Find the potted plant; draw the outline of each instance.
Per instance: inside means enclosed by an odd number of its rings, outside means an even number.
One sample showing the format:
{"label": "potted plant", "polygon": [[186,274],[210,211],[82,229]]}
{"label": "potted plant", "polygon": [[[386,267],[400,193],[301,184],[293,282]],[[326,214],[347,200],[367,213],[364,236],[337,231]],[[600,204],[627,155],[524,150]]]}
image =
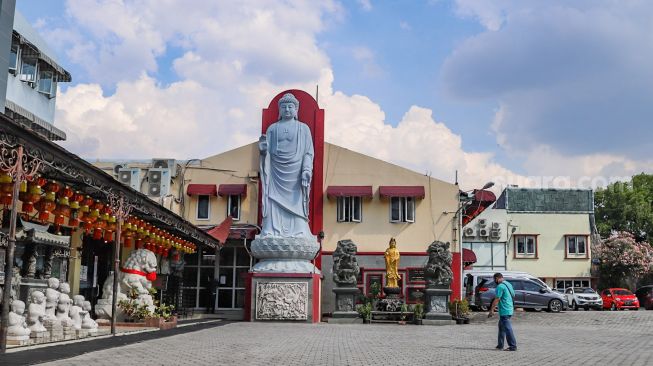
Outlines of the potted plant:
{"label": "potted plant", "polygon": [[452,300],[450,303],[450,313],[457,324],[469,324],[470,320],[469,318],[470,310],[469,305],[466,299],[460,300]]}
{"label": "potted plant", "polygon": [[[145,318],[146,326],[151,327],[157,327],[161,330],[164,330],[174,328],[177,326],[177,318],[174,312],[175,307],[173,305],[169,305],[163,304],[156,300],[154,301],[155,307],[154,312],[149,314],[150,315]],[[151,288],[150,291],[153,297],[156,295],[156,289]]]}
{"label": "potted plant", "polygon": [[364,323],[370,323],[371,317],[372,308],[372,304],[370,302],[366,302],[366,303],[359,305],[357,309],[358,313],[360,314],[363,319]]}
{"label": "potted plant", "polygon": [[424,314],[424,306],[422,303],[418,303],[413,306],[414,322],[417,325],[422,325],[422,321]]}
{"label": "potted plant", "polygon": [[138,297],[138,293],[134,290],[136,289],[131,289],[126,299],[120,300],[117,305],[120,310],[125,314],[125,322],[130,323],[142,322],[151,316],[151,313],[147,305],[139,305],[137,301]]}
{"label": "potted plant", "polygon": [[400,319],[399,324],[401,325],[405,325],[406,323],[405,318],[406,320],[406,313],[408,313],[408,308],[406,304],[402,304],[400,310]]}

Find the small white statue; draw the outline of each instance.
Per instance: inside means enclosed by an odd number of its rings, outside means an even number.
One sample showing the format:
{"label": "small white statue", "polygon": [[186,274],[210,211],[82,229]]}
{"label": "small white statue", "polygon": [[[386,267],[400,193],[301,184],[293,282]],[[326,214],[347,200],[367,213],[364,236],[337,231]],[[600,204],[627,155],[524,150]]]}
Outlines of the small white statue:
{"label": "small white statue", "polygon": [[70,298],[70,285],[66,282],[61,282],[59,286],[59,291],[61,294],[65,294],[69,296]]}
{"label": "small white statue", "polygon": [[52,277],[48,279],[48,287],[45,292],[46,302],[45,309],[46,319],[50,321],[56,321],[56,309],[59,301],[60,293],[57,289],[59,288],[59,279]]}
{"label": "small white statue", "polygon": [[83,307],[84,297],[81,295],[74,295],[73,298],[73,304],[70,308],[69,315],[73,322],[73,328],[77,330],[82,329],[82,319],[85,312],[82,307]]}
{"label": "small white statue", "polygon": [[92,307],[90,301],[84,301],[83,304],[82,309],[83,307],[84,312],[82,320],[82,328],[85,329],[96,330],[98,327],[97,323],[92,319],[90,314],[92,309]]}
{"label": "small white statue", "polygon": [[57,306],[56,317],[63,327],[73,327],[73,321],[70,317],[69,314],[72,302],[70,298],[67,294],[60,294],[59,300]]}
{"label": "small white statue", "polygon": [[15,337],[25,337],[29,338],[31,332],[26,323],[24,314],[25,306],[24,302],[18,300],[14,300],[11,304],[11,311],[9,315],[7,335]]}
{"label": "small white statue", "polygon": [[33,291],[31,294],[31,301],[28,307],[28,317],[27,322],[31,331],[34,332],[45,332],[46,330],[42,323],[45,317],[45,296],[42,292],[38,291]]}

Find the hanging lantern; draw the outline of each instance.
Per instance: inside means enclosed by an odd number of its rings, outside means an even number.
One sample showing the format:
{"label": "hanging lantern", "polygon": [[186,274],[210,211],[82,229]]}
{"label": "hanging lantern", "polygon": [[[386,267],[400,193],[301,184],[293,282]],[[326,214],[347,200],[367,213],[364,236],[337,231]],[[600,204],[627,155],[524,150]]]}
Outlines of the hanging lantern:
{"label": "hanging lantern", "polygon": [[54,181],[48,181],[44,187],[45,191],[45,195],[38,203],[35,207],[39,212],[38,219],[42,222],[46,222],[49,220],[51,212],[57,208],[56,199],[56,193],[60,191],[60,186]]}
{"label": "hanging lantern", "polygon": [[64,221],[64,218],[67,218],[71,216],[70,199],[74,194],[73,190],[67,186],[58,191],[57,198],[57,206],[53,213],[55,216],[55,225],[63,225]]}
{"label": "hanging lantern", "polygon": [[4,174],[0,174],[0,204],[7,206],[11,205],[12,201],[13,191],[13,181],[11,176],[3,173]]}
{"label": "hanging lantern", "polygon": [[35,205],[41,198],[42,192],[41,186],[39,186],[38,179],[32,181],[27,183],[26,191],[19,194],[19,198],[22,203],[22,213],[29,214],[34,211]]}
{"label": "hanging lantern", "polygon": [[103,236],[105,243],[113,241],[113,231],[107,230],[105,231]]}

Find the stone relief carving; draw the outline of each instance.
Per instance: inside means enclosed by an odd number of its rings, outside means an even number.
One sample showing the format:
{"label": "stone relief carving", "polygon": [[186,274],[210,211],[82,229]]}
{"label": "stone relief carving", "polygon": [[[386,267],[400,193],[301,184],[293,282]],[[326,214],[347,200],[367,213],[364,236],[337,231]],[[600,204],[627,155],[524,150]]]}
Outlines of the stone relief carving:
{"label": "stone relief carving", "polygon": [[357,277],[360,271],[360,269],[356,259],[357,247],[353,241],[347,239],[338,241],[336,250],[333,254],[333,282],[339,287],[355,287],[357,283]]}
{"label": "stone relief carving", "polygon": [[434,296],[430,298],[430,308],[432,312],[441,313],[448,313],[447,304],[447,297],[445,296]]}
{"label": "stone relief carving", "polygon": [[308,283],[304,282],[258,282],[256,290],[256,319],[261,320],[307,320],[308,316]]}
{"label": "stone relief carving", "polygon": [[337,310],[340,311],[354,311],[354,304],[353,297],[349,296],[346,297],[342,296],[344,297],[339,297],[337,303]]}
{"label": "stone relief carving", "polygon": [[449,287],[453,278],[453,273],[451,267],[452,259],[452,255],[449,249],[450,245],[448,242],[435,241],[428,247],[427,252],[429,256],[428,261],[424,269],[424,274],[428,287]]}

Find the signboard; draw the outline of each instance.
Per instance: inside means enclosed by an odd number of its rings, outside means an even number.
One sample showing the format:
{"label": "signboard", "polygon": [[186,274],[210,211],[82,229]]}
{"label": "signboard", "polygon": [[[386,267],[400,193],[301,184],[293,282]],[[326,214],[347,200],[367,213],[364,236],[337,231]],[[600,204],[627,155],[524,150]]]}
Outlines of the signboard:
{"label": "signboard", "polygon": [[86,266],[82,265],[80,269],[80,281],[84,281],[84,282],[88,281],[88,266]]}
{"label": "signboard", "polygon": [[411,283],[425,283],[424,270],[423,268],[411,268],[413,269],[408,269],[408,282]]}

